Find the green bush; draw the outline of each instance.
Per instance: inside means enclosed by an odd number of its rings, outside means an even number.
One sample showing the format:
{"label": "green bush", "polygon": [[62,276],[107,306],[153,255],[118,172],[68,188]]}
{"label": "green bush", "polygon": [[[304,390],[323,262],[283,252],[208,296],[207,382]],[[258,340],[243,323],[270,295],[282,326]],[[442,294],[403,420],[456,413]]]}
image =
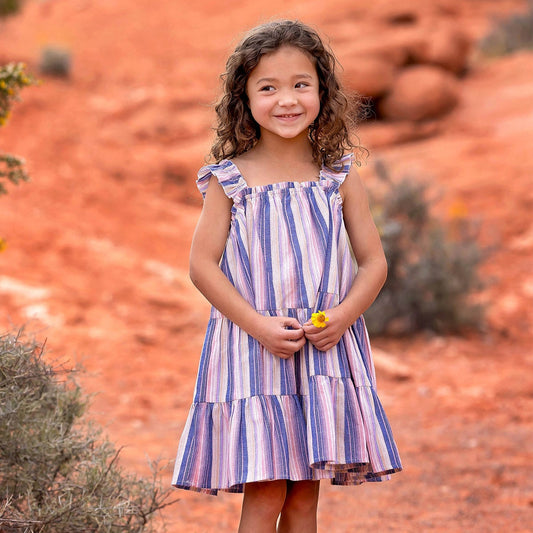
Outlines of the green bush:
{"label": "green bush", "polygon": [[[29,181],[29,177],[24,167],[25,163],[24,159],[8,154],[0,154],[0,179],[6,179],[12,183],[17,184],[21,181]],[[8,193],[4,184],[0,180],[0,195]]]}
{"label": "green bush", "polygon": [[376,169],[378,175],[386,185],[386,191],[378,197],[373,196],[372,207],[374,216],[382,241],[388,264],[388,278],[379,296],[364,315],[370,332],[376,334],[403,334],[424,330],[429,330],[441,333],[458,332],[467,328],[481,328],[483,321],[483,309],[481,305],[472,302],[472,296],[483,287],[477,269],[487,253],[478,246],[473,225],[462,213],[458,213],[449,227],[444,227],[440,221],[431,215],[425,186],[410,178],[405,178],[397,182],[392,180],[386,167],[382,162],[378,162]]}
{"label": "green bush", "polygon": [[[19,94],[21,89],[25,87],[36,83],[32,76],[27,73],[24,63],[11,63],[0,67],[0,127],[5,125],[9,117],[12,103],[20,99]],[[29,180],[24,168],[24,160],[9,154],[4,154],[0,153],[0,195],[7,192],[4,184],[6,180],[16,184],[20,182]]]}
{"label": "green bush", "polygon": [[[19,100],[19,92],[24,87],[36,83],[32,76],[26,73],[26,66],[22,63],[11,63],[4,66],[0,66],[0,127],[4,126],[9,116],[11,107],[14,101]],[[8,192],[4,184],[7,181],[17,184],[21,181],[28,181],[29,177],[24,167],[25,161],[21,158],[10,154],[0,153],[0,196]],[[0,252],[4,251],[6,247],[6,242],[0,235]]]}
{"label": "green bush", "polygon": [[22,0],[0,0],[0,17],[5,16],[11,15],[17,13],[21,7]]}
{"label": "green bush", "polygon": [[492,30],[485,37],[481,39],[478,46],[482,54],[489,56],[500,56],[508,54],[521,49],[533,49],[533,1],[529,1],[529,9],[525,13],[517,14],[497,22],[493,26]]}
{"label": "green bush", "polygon": [[30,533],[140,532],[153,530],[150,524],[155,512],[167,505],[170,490],[161,490],[157,468],[153,469],[153,479],[148,480],[124,473],[118,465],[119,454],[101,432],[83,418],[88,401],[72,378],[72,372],[50,366],[43,359],[44,346],[18,335],[7,334],[0,336],[0,531],[7,533],[21,532]]}
{"label": "green bush", "polygon": [[41,51],[40,70],[43,74],[59,77],[67,77],[70,75],[72,59],[70,51],[66,49],[55,46],[48,46]]}

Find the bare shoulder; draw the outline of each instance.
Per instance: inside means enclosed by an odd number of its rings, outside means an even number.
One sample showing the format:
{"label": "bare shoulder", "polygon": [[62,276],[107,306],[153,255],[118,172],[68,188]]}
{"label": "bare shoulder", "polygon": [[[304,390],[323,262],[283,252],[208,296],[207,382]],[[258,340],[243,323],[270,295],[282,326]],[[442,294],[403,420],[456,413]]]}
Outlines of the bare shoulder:
{"label": "bare shoulder", "polygon": [[381,263],[384,258],[383,251],[378,231],[374,222],[371,210],[369,204],[368,196],[362,180],[357,169],[352,168],[341,187],[344,193],[343,202],[343,217],[346,228],[359,267],[370,260],[374,261],[377,257]]}
{"label": "bare shoulder", "polygon": [[230,225],[232,200],[227,197],[222,186],[216,178],[211,178],[208,184],[201,213],[197,223],[192,242],[190,260],[192,265],[195,260],[202,257],[208,256],[213,258],[217,261],[220,259],[227,237]]}
{"label": "bare shoulder", "polygon": [[215,209],[219,210],[225,210],[231,207],[232,201],[226,194],[223,187],[214,175],[209,181],[205,195],[203,209],[203,211]]}
{"label": "bare shoulder", "polygon": [[340,193],[344,204],[349,203],[368,202],[366,190],[360,175],[355,165],[352,165],[345,179],[339,188]]}

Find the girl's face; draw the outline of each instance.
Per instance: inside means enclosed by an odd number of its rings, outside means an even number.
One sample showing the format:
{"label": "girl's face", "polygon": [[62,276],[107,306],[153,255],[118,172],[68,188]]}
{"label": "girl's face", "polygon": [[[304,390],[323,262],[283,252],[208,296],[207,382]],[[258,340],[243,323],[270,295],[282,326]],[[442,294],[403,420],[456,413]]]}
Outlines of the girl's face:
{"label": "girl's face", "polygon": [[260,127],[262,137],[270,134],[286,139],[293,139],[303,135],[307,137],[308,127],[316,118],[320,111],[319,82],[315,66],[309,56],[297,47],[291,46],[283,46],[277,50],[261,57],[258,64],[250,74],[246,87],[250,110],[253,117]]}

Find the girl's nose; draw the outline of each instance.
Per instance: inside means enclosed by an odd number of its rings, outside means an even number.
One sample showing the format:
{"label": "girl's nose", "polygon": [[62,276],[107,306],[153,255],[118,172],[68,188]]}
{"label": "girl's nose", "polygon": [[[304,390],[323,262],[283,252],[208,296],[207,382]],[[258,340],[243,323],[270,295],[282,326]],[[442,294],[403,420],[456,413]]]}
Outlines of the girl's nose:
{"label": "girl's nose", "polygon": [[280,94],[278,102],[280,106],[289,106],[294,105],[298,102],[294,94],[290,93],[282,93],[284,94]]}

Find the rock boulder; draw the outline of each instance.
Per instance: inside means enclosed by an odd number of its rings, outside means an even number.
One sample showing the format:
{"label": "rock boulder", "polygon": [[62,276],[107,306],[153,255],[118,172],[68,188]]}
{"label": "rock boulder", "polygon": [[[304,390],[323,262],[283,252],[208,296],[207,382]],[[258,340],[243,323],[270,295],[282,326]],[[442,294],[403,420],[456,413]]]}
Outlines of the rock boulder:
{"label": "rock boulder", "polygon": [[457,75],[463,73],[467,66],[471,45],[469,37],[461,30],[452,26],[446,25],[438,26],[432,29],[426,29],[427,33],[425,37],[423,46],[413,49],[413,58],[415,63],[428,64],[439,66]]}
{"label": "rock boulder", "polygon": [[361,95],[375,98],[380,97],[389,91],[392,87],[397,69],[393,63],[378,56],[359,56],[351,59],[349,73],[345,80],[345,84],[350,90],[354,90]]}
{"label": "rock boulder", "polygon": [[405,120],[420,121],[435,118],[448,112],[457,104],[459,97],[458,81],[453,75],[440,67],[425,65],[414,65],[403,69],[396,78],[391,90],[378,104],[378,111],[383,118],[393,120]]}

